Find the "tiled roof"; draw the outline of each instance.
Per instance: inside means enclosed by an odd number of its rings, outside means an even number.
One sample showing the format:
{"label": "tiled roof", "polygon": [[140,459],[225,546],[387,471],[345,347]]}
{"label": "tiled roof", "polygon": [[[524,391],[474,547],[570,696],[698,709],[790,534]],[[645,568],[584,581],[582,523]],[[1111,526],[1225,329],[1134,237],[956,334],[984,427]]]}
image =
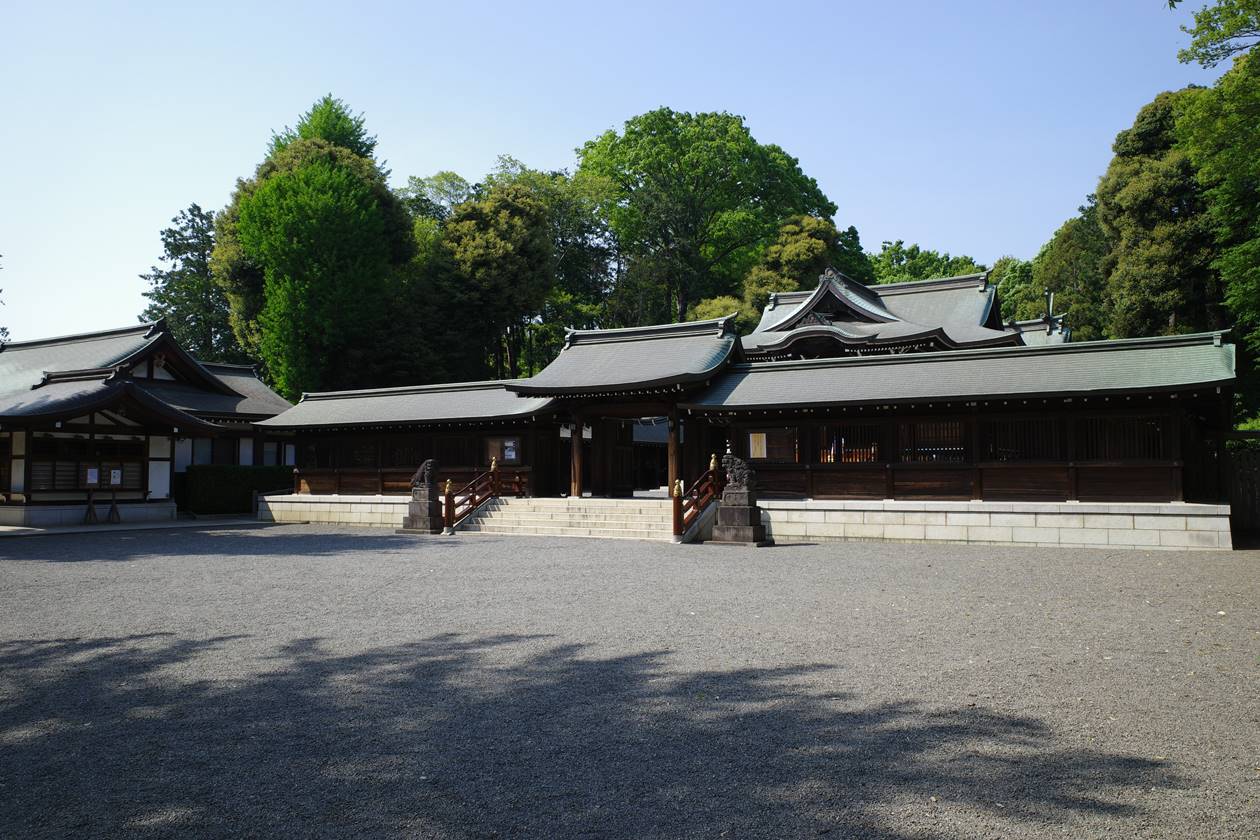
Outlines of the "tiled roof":
{"label": "tiled roof", "polygon": [[393,425],[469,421],[498,418],[516,419],[536,415],[549,407],[551,400],[543,398],[522,398],[507,390],[504,380],[411,387],[305,394],[299,402],[285,412],[256,424],[267,428],[297,428],[372,425]]}
{"label": "tiled roof", "polygon": [[507,382],[508,390],[524,395],[558,395],[591,396],[676,390],[708,380],[726,364],[735,346],[733,317],[650,327],[602,330],[570,331],[564,348],[553,362],[534,377]]}
{"label": "tiled roof", "polygon": [[1010,347],[898,355],[853,356],[826,360],[769,362],[732,366],[707,389],[682,405],[686,408],[711,410],[785,407],[799,405],[878,404],[1037,395],[1064,396],[1176,390],[1230,383],[1235,379],[1233,346],[1222,342],[1222,332],[1192,335],[1022,347]]}

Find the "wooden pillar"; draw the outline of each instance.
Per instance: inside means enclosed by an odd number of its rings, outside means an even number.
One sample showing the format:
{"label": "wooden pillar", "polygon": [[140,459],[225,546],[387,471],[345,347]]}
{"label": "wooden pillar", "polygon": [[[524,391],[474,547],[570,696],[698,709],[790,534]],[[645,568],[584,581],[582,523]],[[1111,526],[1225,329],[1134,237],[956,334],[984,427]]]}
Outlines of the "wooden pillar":
{"label": "wooden pillar", "polygon": [[583,418],[576,412],[573,416],[573,429],[571,437],[570,478],[570,496],[580,498],[583,492],[582,482],[583,454],[582,440]]}
{"label": "wooden pillar", "polygon": [[679,420],[676,408],[671,410],[668,417],[667,457],[668,469],[668,485],[672,492],[679,478],[680,463],[679,442]]}

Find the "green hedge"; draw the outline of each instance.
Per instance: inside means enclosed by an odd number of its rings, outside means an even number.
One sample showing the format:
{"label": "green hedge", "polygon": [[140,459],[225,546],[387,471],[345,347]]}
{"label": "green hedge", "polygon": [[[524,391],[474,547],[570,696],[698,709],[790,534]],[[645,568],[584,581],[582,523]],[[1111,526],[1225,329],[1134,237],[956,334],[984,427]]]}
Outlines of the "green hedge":
{"label": "green hedge", "polygon": [[197,514],[252,513],[253,492],[271,492],[291,489],[293,484],[293,466],[192,465],[187,468],[184,491],[187,510]]}

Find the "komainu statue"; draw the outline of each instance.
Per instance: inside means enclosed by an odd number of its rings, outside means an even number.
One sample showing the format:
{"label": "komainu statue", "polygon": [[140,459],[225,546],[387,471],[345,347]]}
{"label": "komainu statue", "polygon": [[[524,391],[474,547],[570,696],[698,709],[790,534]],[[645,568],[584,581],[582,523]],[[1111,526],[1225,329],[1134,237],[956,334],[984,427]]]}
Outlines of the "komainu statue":
{"label": "komainu statue", "polygon": [[725,487],[735,490],[753,490],[755,486],[755,473],[746,461],[728,452],[722,459],[722,465],[726,475]]}
{"label": "komainu statue", "polygon": [[428,459],[423,462],[411,479],[411,485],[412,489],[424,486],[432,486],[436,484],[438,468],[438,462],[434,459]]}

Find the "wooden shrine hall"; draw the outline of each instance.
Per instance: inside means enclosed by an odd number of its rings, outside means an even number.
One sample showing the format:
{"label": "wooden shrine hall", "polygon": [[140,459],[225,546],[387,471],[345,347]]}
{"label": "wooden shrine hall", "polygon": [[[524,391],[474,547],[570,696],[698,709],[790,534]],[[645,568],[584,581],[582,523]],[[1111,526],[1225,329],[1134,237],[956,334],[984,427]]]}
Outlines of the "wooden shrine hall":
{"label": "wooden shrine hall", "polygon": [[625,497],[660,486],[640,462],[649,449],[635,441],[641,418],[665,418],[666,488],[689,487],[727,449],[752,464],[763,499],[1016,502],[1163,503],[1220,501],[1216,446],[1229,427],[1235,352],[1219,333],[1073,343],[1063,319],[1049,313],[1034,321],[1002,323],[997,291],[985,274],[867,287],[829,269],[813,290],[773,295],[751,334],[738,336],[733,317],[639,328],[570,331],[558,358],[532,378],[306,395],[296,406],[256,425],[296,435],[295,495],[404,495],[418,463],[434,457],[442,479],[461,487],[493,467],[520,496]]}

